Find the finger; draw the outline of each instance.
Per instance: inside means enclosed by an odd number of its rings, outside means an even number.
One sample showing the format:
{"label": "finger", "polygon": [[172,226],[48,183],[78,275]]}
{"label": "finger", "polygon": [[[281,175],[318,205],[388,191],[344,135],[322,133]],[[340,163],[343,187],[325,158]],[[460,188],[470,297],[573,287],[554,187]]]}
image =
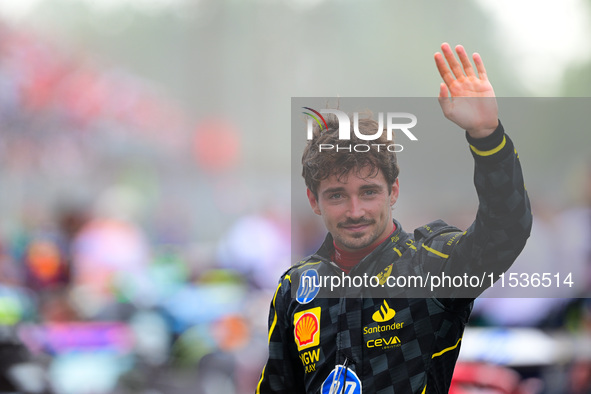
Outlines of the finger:
{"label": "finger", "polygon": [[462,68],[456,58],[450,47],[448,43],[444,43],[441,47],[444,56],[447,61],[452,72],[457,79],[464,77],[464,74]]}
{"label": "finger", "polygon": [[479,54],[474,52],[473,57],[474,63],[478,72],[478,77],[482,80],[488,80],[486,71],[482,60]]}
{"label": "finger", "polygon": [[439,99],[446,99],[446,101],[449,97],[449,91],[446,84],[445,83],[441,83],[440,86]]}
{"label": "finger", "polygon": [[462,45],[457,45],[455,49],[462,64],[464,71],[464,72],[468,77],[473,76],[475,76],[475,73],[469,58],[465,50]]}
{"label": "finger", "polygon": [[438,100],[443,112],[446,116],[449,111],[451,104],[450,98],[448,97],[449,93],[449,91],[446,84],[441,82],[440,86],[440,90],[438,98]]}
{"label": "finger", "polygon": [[446,62],[441,53],[437,52],[434,56],[437,68],[442,78],[446,85],[448,85],[452,84],[455,80],[455,79],[448,67]]}

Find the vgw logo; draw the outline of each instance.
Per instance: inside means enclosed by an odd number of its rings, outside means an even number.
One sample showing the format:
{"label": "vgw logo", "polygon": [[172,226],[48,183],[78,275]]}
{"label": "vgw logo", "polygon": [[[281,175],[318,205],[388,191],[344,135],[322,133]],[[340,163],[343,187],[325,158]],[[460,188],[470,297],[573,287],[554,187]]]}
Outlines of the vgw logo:
{"label": "vgw logo", "polygon": [[[417,141],[416,136],[409,130],[417,124],[417,118],[414,114],[403,112],[388,112],[386,115],[386,128],[384,128],[384,113],[380,112],[378,115],[378,128],[374,134],[364,134],[359,131],[359,113],[355,112],[353,115],[353,131],[356,137],[364,141],[372,141],[376,140],[382,136],[384,129],[386,130],[386,136],[388,141],[393,141],[394,134],[394,130],[400,130],[412,141]],[[343,111],[332,109],[323,109],[317,111],[309,107],[302,107],[311,112],[302,112],[310,117],[307,120],[307,140],[313,139],[313,120],[317,123],[321,131],[327,130],[328,126],[326,121],[322,114],[332,114],[337,117],[339,124],[339,140],[351,140],[351,122],[349,116]],[[346,146],[335,146],[332,144],[319,144],[319,151],[328,150],[355,152],[368,152],[373,146],[379,151],[386,148],[389,152],[402,152],[403,146],[399,144],[375,144],[358,144]],[[395,122],[395,119],[405,119],[411,122],[402,123]]]}

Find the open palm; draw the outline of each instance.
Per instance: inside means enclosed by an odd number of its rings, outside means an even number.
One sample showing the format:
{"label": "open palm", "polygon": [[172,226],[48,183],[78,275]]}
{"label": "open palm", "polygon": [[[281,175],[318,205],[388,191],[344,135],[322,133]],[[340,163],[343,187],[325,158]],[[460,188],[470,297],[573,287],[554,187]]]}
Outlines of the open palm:
{"label": "open palm", "polygon": [[493,88],[489,81],[480,55],[476,53],[472,54],[478,75],[474,70],[466,52],[461,45],[455,47],[460,62],[459,63],[448,44],[444,43],[441,47],[443,54],[436,52],[435,61],[443,82],[440,86],[439,101],[444,114],[449,119],[468,132],[473,138],[482,138],[492,133],[498,125],[498,109]]}

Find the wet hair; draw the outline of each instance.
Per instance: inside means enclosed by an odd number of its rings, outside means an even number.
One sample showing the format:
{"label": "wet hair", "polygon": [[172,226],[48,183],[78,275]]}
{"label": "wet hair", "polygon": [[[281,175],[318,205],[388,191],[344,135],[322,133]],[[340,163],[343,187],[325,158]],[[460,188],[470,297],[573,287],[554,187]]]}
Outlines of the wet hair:
{"label": "wet hair", "polygon": [[[321,181],[335,175],[339,181],[343,180],[353,171],[358,175],[362,170],[369,169],[369,177],[375,177],[382,172],[388,184],[390,191],[399,174],[396,154],[387,150],[386,146],[392,144],[392,141],[387,140],[385,131],[377,140],[369,142],[358,138],[353,131],[353,122],[351,126],[351,138],[347,140],[339,140],[339,123],[337,117],[331,114],[325,117],[327,124],[326,130],[320,130],[319,125],[314,125],[313,137],[305,147],[302,157],[302,175],[308,188],[318,199],[318,188]],[[358,119],[358,129],[361,134],[372,135],[376,134],[379,123],[368,117]],[[356,151],[352,148],[358,144],[370,145],[370,149],[366,152]],[[320,144],[331,144],[334,149],[324,149],[320,151]],[[376,144],[382,144],[378,150]]]}

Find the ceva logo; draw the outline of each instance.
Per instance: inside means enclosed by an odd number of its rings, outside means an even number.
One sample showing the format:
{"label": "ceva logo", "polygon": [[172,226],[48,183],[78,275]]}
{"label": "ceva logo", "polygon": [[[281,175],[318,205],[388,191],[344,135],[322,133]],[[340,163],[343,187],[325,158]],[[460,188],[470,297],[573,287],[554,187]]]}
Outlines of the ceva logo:
{"label": "ceva logo", "polygon": [[381,305],[379,310],[378,310],[372,315],[372,319],[376,322],[385,322],[390,320],[395,317],[396,312],[392,309],[389,306],[386,301],[387,300],[384,300],[382,305]]}
{"label": "ceva logo", "polygon": [[[400,130],[412,141],[418,141],[417,137],[409,130],[417,124],[417,118],[414,114],[403,112],[388,112],[386,115],[386,129],[384,126],[384,113],[380,112],[378,115],[378,128],[374,134],[362,134],[359,129],[359,113],[355,112],[353,115],[353,131],[356,137],[364,141],[374,141],[381,137],[385,129],[387,140],[392,142],[394,134],[394,130]],[[310,112],[302,112],[309,116],[307,123],[307,140],[313,139],[313,122],[316,122],[322,132],[328,128],[327,123],[322,114],[332,114],[337,117],[339,124],[339,140],[351,140],[351,122],[349,116],[343,111],[332,109],[322,109],[318,111],[308,107],[302,107]],[[319,151],[333,149],[360,152],[367,152],[373,146],[379,151],[381,147],[391,152],[400,152],[404,148],[399,144],[361,144],[345,147],[336,147],[331,144],[320,144]],[[408,121],[405,123],[401,123],[394,120],[403,118]]]}

